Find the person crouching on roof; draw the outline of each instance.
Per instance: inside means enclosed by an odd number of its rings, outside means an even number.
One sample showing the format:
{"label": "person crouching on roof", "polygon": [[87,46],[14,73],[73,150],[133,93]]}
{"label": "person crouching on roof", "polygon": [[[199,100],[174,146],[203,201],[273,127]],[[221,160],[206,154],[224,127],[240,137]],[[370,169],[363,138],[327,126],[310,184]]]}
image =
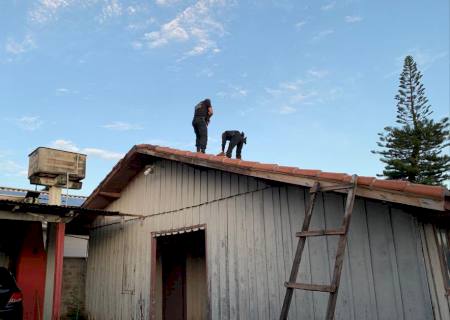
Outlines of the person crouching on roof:
{"label": "person crouching on roof", "polygon": [[243,144],[247,144],[247,138],[244,133],[245,132],[240,132],[236,130],[229,130],[222,133],[222,151],[221,155],[224,155],[225,146],[227,141],[229,141],[228,150],[227,148],[226,157],[231,158],[234,147],[237,146],[236,153],[236,157],[237,159],[241,159],[241,154],[243,146]]}

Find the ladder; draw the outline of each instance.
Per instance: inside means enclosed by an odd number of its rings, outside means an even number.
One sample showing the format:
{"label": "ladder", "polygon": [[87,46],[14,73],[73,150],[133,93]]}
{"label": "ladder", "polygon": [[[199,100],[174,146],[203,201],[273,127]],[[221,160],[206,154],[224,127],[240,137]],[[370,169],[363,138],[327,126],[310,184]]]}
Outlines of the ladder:
{"label": "ladder", "polygon": [[[310,200],[308,204],[303,223],[302,230],[295,234],[299,239],[288,283],[285,281],[286,292],[279,320],[287,319],[294,289],[324,292],[329,293],[328,305],[326,315],[326,320],[333,320],[336,304],[347,239],[348,232],[352,213],[355,196],[357,181],[357,176],[353,175],[349,184],[321,187],[319,182],[315,182],[310,191]],[[304,248],[307,237],[313,237],[316,236],[340,236],[336,253],[332,282],[330,285],[325,285],[301,283],[297,283],[297,277]],[[347,191],[345,211],[341,227],[339,229],[317,230],[309,230],[309,227],[316,199],[318,192],[336,191],[343,190]]]}

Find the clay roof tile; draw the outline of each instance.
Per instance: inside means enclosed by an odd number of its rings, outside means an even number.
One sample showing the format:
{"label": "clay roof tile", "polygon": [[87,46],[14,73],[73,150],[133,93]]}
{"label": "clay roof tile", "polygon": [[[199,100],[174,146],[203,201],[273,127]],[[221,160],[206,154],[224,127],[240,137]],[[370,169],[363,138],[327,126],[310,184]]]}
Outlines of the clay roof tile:
{"label": "clay roof tile", "polygon": [[377,179],[373,181],[372,186],[372,187],[385,189],[399,191],[403,191],[407,185],[408,183],[407,181],[395,180],[381,180]]}
{"label": "clay roof tile", "polygon": [[297,169],[296,167],[286,166],[278,166],[277,171],[281,173],[291,174],[295,174],[294,173]]}
{"label": "clay roof tile", "polygon": [[362,176],[358,176],[358,180],[357,181],[358,185],[365,186],[371,186],[372,184],[376,179],[377,178],[372,177]]}
{"label": "clay roof tile", "polygon": [[270,164],[258,163],[254,165],[253,169],[257,170],[268,171],[274,171],[279,166],[275,164]]}
{"label": "clay roof tile", "polygon": [[318,174],[318,177],[322,179],[340,181],[346,181],[348,176],[347,174],[331,172],[320,172],[322,173]]}
{"label": "clay roof tile", "polygon": [[446,192],[445,188],[438,186],[434,186],[418,184],[408,184],[403,191],[409,193],[422,195],[440,199],[445,197]]}

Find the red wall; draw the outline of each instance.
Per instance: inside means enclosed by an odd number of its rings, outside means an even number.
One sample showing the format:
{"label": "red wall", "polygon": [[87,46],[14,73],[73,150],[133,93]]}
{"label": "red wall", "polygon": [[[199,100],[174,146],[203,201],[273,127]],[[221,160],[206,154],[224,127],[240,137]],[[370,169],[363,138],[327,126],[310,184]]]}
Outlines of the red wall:
{"label": "red wall", "polygon": [[[24,238],[17,262],[16,277],[18,284],[22,291],[23,297],[24,315],[23,320],[29,320],[42,319],[45,287],[46,259],[46,254],[44,249],[42,227],[41,222],[26,222],[24,225]],[[40,316],[37,315],[39,311]]]}

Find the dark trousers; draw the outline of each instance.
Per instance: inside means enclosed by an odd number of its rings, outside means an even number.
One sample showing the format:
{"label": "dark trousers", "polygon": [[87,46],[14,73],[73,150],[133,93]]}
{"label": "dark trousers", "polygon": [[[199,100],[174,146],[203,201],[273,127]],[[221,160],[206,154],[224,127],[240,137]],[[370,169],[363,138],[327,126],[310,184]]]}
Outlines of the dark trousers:
{"label": "dark trousers", "polygon": [[237,146],[236,154],[236,158],[239,159],[241,159],[241,153],[243,145],[242,136],[237,134],[233,136],[230,141],[228,147],[226,154],[227,157],[230,158],[232,157],[232,153],[235,146]]}
{"label": "dark trousers", "polygon": [[196,137],[196,143],[197,151],[205,152],[207,144],[207,130],[206,119],[202,117],[200,118],[194,118],[192,122],[192,126],[193,126]]}

